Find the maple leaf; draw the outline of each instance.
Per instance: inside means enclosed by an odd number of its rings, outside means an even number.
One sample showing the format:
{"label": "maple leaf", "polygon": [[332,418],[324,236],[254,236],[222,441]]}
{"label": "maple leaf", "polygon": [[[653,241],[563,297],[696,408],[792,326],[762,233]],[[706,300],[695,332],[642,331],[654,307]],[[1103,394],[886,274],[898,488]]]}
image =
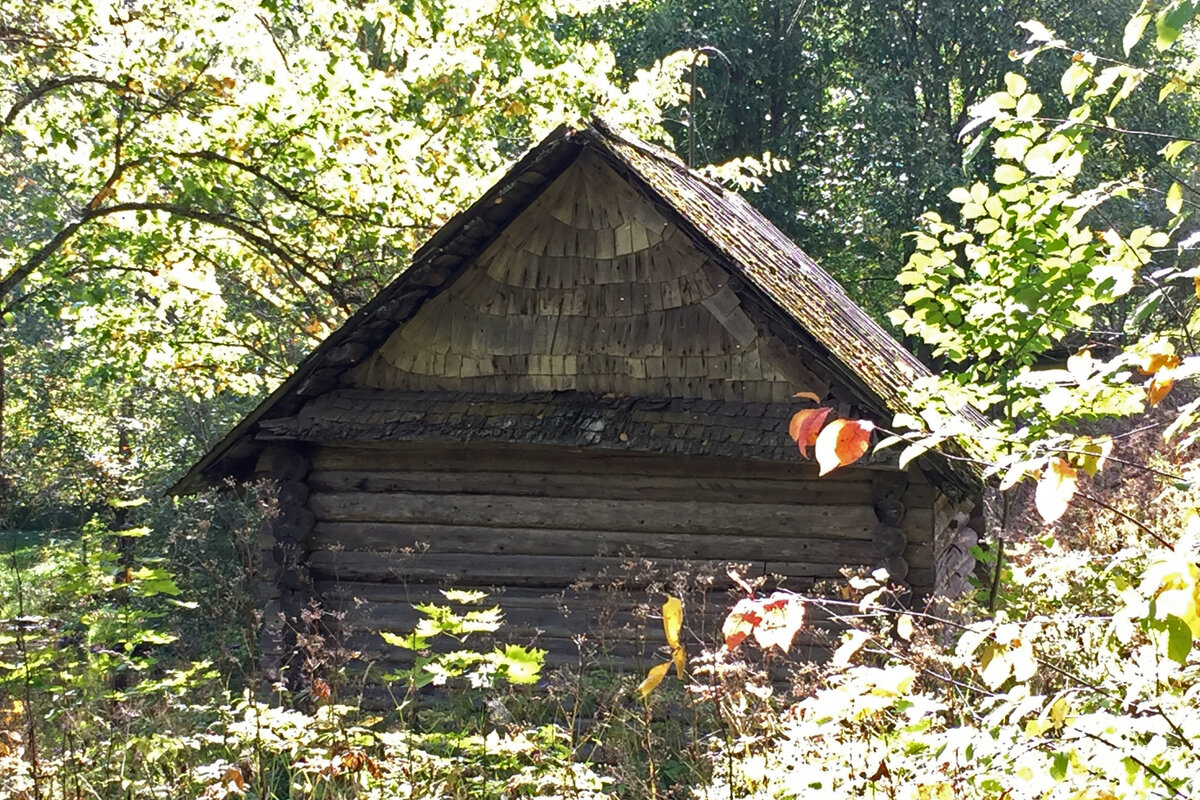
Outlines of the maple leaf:
{"label": "maple leaf", "polygon": [[789,435],[797,444],[802,457],[808,458],[807,448],[815,443],[824,421],[832,409],[827,407],[802,410],[793,415],[789,425]]}

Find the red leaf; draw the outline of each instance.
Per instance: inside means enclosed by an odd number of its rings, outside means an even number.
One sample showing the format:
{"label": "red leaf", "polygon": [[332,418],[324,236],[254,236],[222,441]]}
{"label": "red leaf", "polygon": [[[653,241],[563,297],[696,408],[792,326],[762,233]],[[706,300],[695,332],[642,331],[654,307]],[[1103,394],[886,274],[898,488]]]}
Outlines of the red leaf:
{"label": "red leaf", "polygon": [[764,650],[774,646],[785,652],[789,650],[796,634],[803,625],[805,609],[802,601],[796,596],[781,592],[777,592],[760,602],[763,612],[761,620],[754,630],[755,639]]}
{"label": "red leaf", "polygon": [[734,649],[751,634],[764,650],[774,646],[786,652],[790,647],[795,635],[803,625],[805,610],[802,600],[794,595],[784,592],[775,592],[769,597],[760,599],[744,598],[739,601],[725,620],[722,630],[727,648]]}
{"label": "red leaf", "polygon": [[868,451],[871,434],[875,427],[874,423],[867,420],[836,420],[824,428],[816,439],[815,455],[820,466],[820,474],[824,475],[836,468],[856,462]]}
{"label": "red leaf", "polygon": [[792,417],[789,426],[789,436],[797,443],[801,456],[807,458],[807,448],[813,445],[826,418],[833,409],[825,407],[823,408],[805,409],[798,412]]}
{"label": "red leaf", "polygon": [[727,648],[734,649],[747,637],[762,620],[757,601],[751,598],[742,598],[734,607],[723,624],[722,631]]}

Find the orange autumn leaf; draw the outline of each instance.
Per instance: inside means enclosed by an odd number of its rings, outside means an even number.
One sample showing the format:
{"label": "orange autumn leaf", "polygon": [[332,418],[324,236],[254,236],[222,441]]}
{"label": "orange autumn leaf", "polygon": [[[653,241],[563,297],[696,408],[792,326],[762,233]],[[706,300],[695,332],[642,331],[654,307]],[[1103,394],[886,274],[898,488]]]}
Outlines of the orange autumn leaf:
{"label": "orange autumn leaf", "polygon": [[[1174,378],[1169,376],[1173,372],[1169,369],[1164,369],[1157,374],[1150,381],[1148,387],[1148,399],[1149,405],[1154,406],[1158,405],[1169,393],[1173,387],[1174,383]],[[1162,373],[1168,373],[1165,377]]]}
{"label": "orange autumn leaf", "polygon": [[1035,492],[1035,505],[1039,513],[1048,524],[1059,519],[1065,512],[1077,488],[1077,470],[1061,457],[1052,457],[1043,471]]}
{"label": "orange autumn leaf", "polygon": [[1181,362],[1180,357],[1172,353],[1155,353],[1149,355],[1144,358],[1140,366],[1141,373],[1148,375],[1156,375],[1160,370],[1167,369],[1173,369],[1179,366]]}
{"label": "orange autumn leaf", "polygon": [[815,443],[819,432],[826,418],[833,409],[826,407],[824,408],[804,409],[793,415],[789,425],[789,435],[797,444],[802,457],[808,458],[807,449]]}
{"label": "orange autumn leaf", "polygon": [[810,400],[815,403],[820,403],[820,398],[815,393],[806,391],[794,393],[793,397],[799,399],[805,399]]}
{"label": "orange autumn leaf", "polygon": [[815,445],[815,453],[820,469],[820,474],[824,475],[836,468],[856,462],[867,452],[874,423],[866,420],[836,420],[824,428],[817,437]]}

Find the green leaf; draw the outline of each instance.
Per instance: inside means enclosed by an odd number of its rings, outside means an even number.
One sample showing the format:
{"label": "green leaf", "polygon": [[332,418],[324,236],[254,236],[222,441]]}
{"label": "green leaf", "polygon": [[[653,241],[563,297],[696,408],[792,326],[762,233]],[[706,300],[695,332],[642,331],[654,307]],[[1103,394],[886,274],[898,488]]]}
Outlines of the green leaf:
{"label": "green leaf", "polygon": [[1132,17],[1125,26],[1123,38],[1123,49],[1126,55],[1129,55],[1134,46],[1141,40],[1147,25],[1150,20],[1150,14],[1146,13],[1139,13]]}
{"label": "green leaf", "polygon": [[380,635],[388,644],[405,649],[412,650],[422,650],[429,647],[429,641],[413,634],[400,635],[387,632],[380,632]]}
{"label": "green leaf", "polygon": [[1087,65],[1080,61],[1072,63],[1064,72],[1061,78],[1060,84],[1063,94],[1067,97],[1072,99],[1080,87],[1089,80],[1091,76],[1091,72]]}
{"label": "green leaf", "polygon": [[1026,173],[1018,167],[1008,164],[1002,164],[996,168],[995,174],[995,178],[998,183],[1006,185],[1016,183],[1022,180],[1026,177]]}
{"label": "green leaf", "polygon": [[1195,143],[1187,140],[1177,140],[1168,144],[1159,151],[1172,166],[1181,154]]}
{"label": "green leaf", "polygon": [[1182,208],[1182,187],[1178,181],[1172,183],[1166,194],[1165,207],[1173,214],[1179,214]]}
{"label": "green leaf", "polygon": [[1184,620],[1174,615],[1168,614],[1166,620],[1168,638],[1167,657],[1182,666],[1186,664],[1191,651],[1193,639],[1191,629]]}
{"label": "green leaf", "polygon": [[1156,28],[1157,32],[1156,45],[1159,50],[1167,50],[1179,36],[1183,28],[1191,19],[1195,12],[1195,6],[1188,0],[1178,0],[1161,11],[1156,18]]}
{"label": "green leaf", "polygon": [[1064,780],[1067,774],[1067,770],[1069,765],[1069,757],[1067,753],[1063,752],[1055,752],[1053,756],[1049,772],[1052,778],[1058,781]]}

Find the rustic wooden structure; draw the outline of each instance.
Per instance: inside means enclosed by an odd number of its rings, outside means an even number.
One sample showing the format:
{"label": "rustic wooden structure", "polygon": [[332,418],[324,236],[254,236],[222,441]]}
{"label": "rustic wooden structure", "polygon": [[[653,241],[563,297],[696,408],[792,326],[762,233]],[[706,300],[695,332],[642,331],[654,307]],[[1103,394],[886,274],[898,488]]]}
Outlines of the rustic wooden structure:
{"label": "rustic wooden structure", "polygon": [[840,575],[843,567],[884,567],[920,595],[939,588],[939,549],[978,493],[972,476],[933,456],[905,473],[878,459],[819,478],[786,435],[797,392],[812,392],[844,416],[888,420],[906,407],[902,390],[928,371],[861,310],[835,281],[739,197],[690,171],[671,156],[596,123],[583,130],[559,130],[536,147],[475,205],[452,221],[415,255],[411,267],[316,350],[282,386],[196,465],[175,488],[187,492],[226,476],[275,478],[280,511],[263,529],[269,618],[283,620],[281,648],[311,602],[348,614],[343,623],[352,648],[383,656],[377,629],[402,629],[415,619],[410,602],[429,598],[440,585],[500,588],[512,635],[530,634],[556,658],[573,658],[576,637],[595,632],[600,607],[612,609],[614,627],[628,633],[616,649],[629,656],[642,653],[627,612],[683,560],[709,568],[721,583],[726,562],[740,562],[797,590]]}

